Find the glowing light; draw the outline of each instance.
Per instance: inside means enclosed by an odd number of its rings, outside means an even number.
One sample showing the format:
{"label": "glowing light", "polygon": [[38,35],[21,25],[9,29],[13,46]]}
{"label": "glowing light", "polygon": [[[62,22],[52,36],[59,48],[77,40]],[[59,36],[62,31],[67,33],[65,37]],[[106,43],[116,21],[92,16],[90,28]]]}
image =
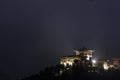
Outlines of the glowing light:
{"label": "glowing light", "polygon": [[67,66],[66,62],[65,61],[64,66]]}
{"label": "glowing light", "polygon": [[105,64],[104,62],[103,66],[104,70],[108,70],[109,68],[109,67],[106,62]]}
{"label": "glowing light", "polygon": [[87,56],[86,60],[90,60],[89,56],[88,58]]}
{"label": "glowing light", "polygon": [[90,60],[90,55],[87,55],[87,56],[86,60]]}
{"label": "glowing light", "polygon": [[71,67],[73,64],[74,63],[70,61],[67,61],[62,63],[64,66],[70,65]]}
{"label": "glowing light", "polygon": [[91,61],[93,62],[91,63],[96,64],[96,60],[95,59]]}
{"label": "glowing light", "polygon": [[74,64],[70,61],[66,61],[67,64],[71,66]]}

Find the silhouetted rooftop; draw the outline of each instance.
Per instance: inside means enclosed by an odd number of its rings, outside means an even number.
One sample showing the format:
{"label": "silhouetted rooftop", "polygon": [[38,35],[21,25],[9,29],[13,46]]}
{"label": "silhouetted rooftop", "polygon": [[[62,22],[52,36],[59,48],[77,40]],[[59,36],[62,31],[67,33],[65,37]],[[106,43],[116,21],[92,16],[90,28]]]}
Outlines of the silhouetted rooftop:
{"label": "silhouetted rooftop", "polygon": [[84,47],[81,48],[77,50],[82,51],[90,50],[88,48]]}

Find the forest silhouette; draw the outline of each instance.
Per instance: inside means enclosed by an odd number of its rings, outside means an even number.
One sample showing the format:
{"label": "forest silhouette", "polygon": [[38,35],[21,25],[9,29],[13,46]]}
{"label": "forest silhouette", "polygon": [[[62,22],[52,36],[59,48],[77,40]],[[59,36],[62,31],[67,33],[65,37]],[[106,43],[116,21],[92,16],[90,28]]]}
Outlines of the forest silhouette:
{"label": "forest silhouette", "polygon": [[97,72],[93,71],[89,72],[90,68],[89,69],[88,65],[83,64],[79,63],[76,61],[75,62],[73,65],[74,66],[71,66],[67,65],[66,67],[63,65],[58,65],[50,67],[46,67],[45,69],[40,71],[38,74],[32,75],[21,80],[120,80],[120,71],[119,69],[115,69],[107,70],[107,71],[103,69],[102,68],[98,70],[98,69],[97,67],[92,70],[97,70]]}

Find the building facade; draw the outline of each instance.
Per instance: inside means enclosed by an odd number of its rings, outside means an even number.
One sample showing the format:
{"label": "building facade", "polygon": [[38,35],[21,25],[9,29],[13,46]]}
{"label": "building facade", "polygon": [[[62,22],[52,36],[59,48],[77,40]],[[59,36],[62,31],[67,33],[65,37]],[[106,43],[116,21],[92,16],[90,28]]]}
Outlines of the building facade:
{"label": "building facade", "polygon": [[68,66],[66,65],[72,66],[76,61],[82,63],[89,63],[91,61],[93,52],[95,52],[93,50],[89,50],[85,48],[81,48],[83,49],[75,50],[73,51],[74,55],[66,56],[60,58],[60,64],[66,66]]}
{"label": "building facade", "polygon": [[99,72],[101,70],[106,70],[104,71],[115,69],[120,69],[120,58],[114,58],[112,61],[112,63],[110,63],[110,60],[106,59],[104,59],[100,60],[102,59],[97,60],[93,58],[93,56],[94,50],[87,49],[85,48],[80,48],[82,49],[74,50],[73,52],[74,54],[73,55],[60,57],[60,65],[64,65],[65,67],[70,66],[72,66],[77,63],[84,65],[88,65],[86,66],[90,68],[89,69],[88,71],[91,72],[95,72],[93,71]]}

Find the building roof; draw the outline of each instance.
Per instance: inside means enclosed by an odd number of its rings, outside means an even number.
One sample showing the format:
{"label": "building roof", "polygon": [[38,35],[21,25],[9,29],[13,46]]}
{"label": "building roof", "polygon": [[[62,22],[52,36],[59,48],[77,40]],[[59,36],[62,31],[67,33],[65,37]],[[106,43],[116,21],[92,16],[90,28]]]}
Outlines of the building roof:
{"label": "building roof", "polygon": [[61,56],[61,58],[70,58],[75,57],[73,58],[78,57],[80,56],[73,55],[70,55],[66,56]]}
{"label": "building roof", "polygon": [[77,50],[82,51],[90,50],[88,48],[84,47],[81,48]]}

